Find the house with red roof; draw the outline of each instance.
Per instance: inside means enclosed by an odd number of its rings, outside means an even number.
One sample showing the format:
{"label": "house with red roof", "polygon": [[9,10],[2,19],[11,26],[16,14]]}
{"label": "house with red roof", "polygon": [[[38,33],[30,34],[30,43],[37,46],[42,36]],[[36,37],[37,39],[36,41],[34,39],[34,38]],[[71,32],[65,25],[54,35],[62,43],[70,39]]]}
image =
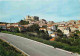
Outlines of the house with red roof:
{"label": "house with red roof", "polygon": [[0,28],[6,30],[6,24],[0,24]]}

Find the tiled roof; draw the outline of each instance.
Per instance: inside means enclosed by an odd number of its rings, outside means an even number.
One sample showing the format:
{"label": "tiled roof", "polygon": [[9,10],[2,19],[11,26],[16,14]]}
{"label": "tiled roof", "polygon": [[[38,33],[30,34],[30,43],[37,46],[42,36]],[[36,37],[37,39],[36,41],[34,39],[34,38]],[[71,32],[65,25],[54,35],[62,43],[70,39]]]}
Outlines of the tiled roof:
{"label": "tiled roof", "polygon": [[75,28],[80,28],[76,26]]}
{"label": "tiled roof", "polygon": [[51,27],[55,25],[53,25],[48,25],[48,27]]}
{"label": "tiled roof", "polygon": [[55,39],[56,38],[52,38],[51,40],[50,38],[50,41],[54,41]]}
{"label": "tiled roof", "polygon": [[14,23],[11,25],[17,25],[19,23]]}
{"label": "tiled roof", "polygon": [[7,24],[0,24],[1,26],[5,26]]}
{"label": "tiled roof", "polygon": [[43,30],[47,28],[45,28],[40,28],[40,30]]}

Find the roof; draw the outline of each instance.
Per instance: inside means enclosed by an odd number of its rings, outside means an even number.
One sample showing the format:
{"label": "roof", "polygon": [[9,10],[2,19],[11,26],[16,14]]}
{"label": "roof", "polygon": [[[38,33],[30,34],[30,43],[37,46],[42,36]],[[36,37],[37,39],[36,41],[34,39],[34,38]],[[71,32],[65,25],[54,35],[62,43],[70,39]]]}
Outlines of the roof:
{"label": "roof", "polygon": [[[16,27],[12,26],[10,26],[6,28],[11,28],[12,27],[16,28],[17,26]],[[19,27],[17,28],[21,28],[23,27]]]}
{"label": "roof", "polygon": [[13,26],[8,26],[10,27],[6,27],[8,28],[15,27]]}
{"label": "roof", "polygon": [[79,25],[80,25],[80,24],[76,24]]}
{"label": "roof", "polygon": [[54,33],[50,35],[56,35]]}
{"label": "roof", "polygon": [[80,22],[80,20],[77,21]]}
{"label": "roof", "polygon": [[60,27],[70,27],[68,26],[57,26]]}
{"label": "roof", "polygon": [[75,28],[80,28],[76,26]]}
{"label": "roof", "polygon": [[30,27],[27,25],[20,25],[24,27]]}
{"label": "roof", "polygon": [[43,30],[47,28],[45,28],[40,28],[40,30]]}
{"label": "roof", "polygon": [[51,27],[55,25],[53,25],[48,25],[48,27]]}
{"label": "roof", "polygon": [[1,26],[5,26],[7,24],[0,24]]}
{"label": "roof", "polygon": [[50,38],[50,41],[54,41],[55,39],[56,38],[52,38],[51,40]]}
{"label": "roof", "polygon": [[11,25],[17,25],[19,23],[14,23]]}
{"label": "roof", "polygon": [[47,29],[49,31],[53,31],[51,29]]}

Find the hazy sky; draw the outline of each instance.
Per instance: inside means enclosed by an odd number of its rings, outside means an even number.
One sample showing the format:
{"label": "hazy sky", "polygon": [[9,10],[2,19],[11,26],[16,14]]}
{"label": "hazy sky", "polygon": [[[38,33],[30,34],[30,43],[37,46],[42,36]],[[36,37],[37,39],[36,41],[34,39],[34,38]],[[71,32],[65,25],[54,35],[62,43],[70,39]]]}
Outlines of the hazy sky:
{"label": "hazy sky", "polygon": [[0,0],[0,23],[1,21],[4,22],[10,22],[10,18],[11,20],[11,22],[16,22],[22,20],[20,19],[24,19],[27,15],[35,16],[39,16],[41,20],[42,19],[45,19],[49,21],[53,21],[57,22],[61,21],[76,20],[80,20],[80,0]]}

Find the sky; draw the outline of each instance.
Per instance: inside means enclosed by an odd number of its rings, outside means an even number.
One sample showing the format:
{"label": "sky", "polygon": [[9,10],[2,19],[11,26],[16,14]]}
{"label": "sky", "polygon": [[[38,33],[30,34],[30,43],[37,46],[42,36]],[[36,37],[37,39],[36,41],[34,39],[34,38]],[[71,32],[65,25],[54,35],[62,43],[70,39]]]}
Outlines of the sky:
{"label": "sky", "polygon": [[10,22],[10,20],[14,23],[19,21],[23,19],[28,15],[33,16],[39,16],[41,20],[42,19],[46,19],[48,21],[60,22],[61,21],[76,20],[80,20],[80,0],[0,0],[0,22]]}

